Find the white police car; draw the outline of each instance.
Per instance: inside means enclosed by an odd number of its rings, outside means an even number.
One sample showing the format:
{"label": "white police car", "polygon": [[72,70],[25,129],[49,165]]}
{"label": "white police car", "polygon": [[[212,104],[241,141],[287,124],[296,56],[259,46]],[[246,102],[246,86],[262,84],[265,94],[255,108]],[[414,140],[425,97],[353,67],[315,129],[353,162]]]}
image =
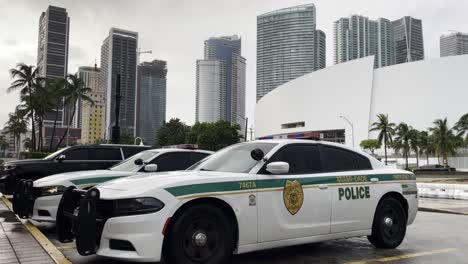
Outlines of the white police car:
{"label": "white police car", "polygon": [[32,180],[24,180],[20,182],[18,189],[14,194],[13,208],[15,213],[22,218],[31,218],[37,221],[55,222],[57,209],[62,195],[66,188],[70,186],[75,186],[84,189],[86,189],[103,182],[144,172],[184,170],[213,153],[212,151],[182,149],[176,148],[166,148],[162,149],[154,149],[143,151],[116,165],[107,170],[81,171],[58,174],[42,178],[33,182]]}
{"label": "white police car", "polygon": [[415,177],[411,172],[387,168],[373,157],[339,144],[301,140],[266,140],[237,144],[226,148],[212,155],[209,159],[200,162],[187,171],[171,172],[127,177],[107,182],[87,191],[67,189],[60,204],[57,220],[60,241],[67,242],[75,239],[78,252],[82,255],[94,254],[122,260],[143,262],[158,261],[164,258],[169,263],[224,263],[230,255],[265,249],[348,237],[367,236],[372,244],[379,248],[396,248],[406,235],[406,226],[414,221],[417,211],[417,193]]}

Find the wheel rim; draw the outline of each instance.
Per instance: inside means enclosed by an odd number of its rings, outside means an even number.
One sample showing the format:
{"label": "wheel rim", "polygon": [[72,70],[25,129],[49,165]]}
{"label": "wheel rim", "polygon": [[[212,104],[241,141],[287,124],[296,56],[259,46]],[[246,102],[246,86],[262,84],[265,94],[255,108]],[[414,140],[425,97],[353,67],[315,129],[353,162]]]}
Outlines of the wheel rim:
{"label": "wheel rim", "polygon": [[399,238],[401,231],[402,217],[401,213],[390,206],[388,206],[383,210],[382,214],[382,218],[381,225],[383,230],[383,234],[386,240],[394,240]]}
{"label": "wheel rim", "polygon": [[185,234],[183,242],[183,246],[185,254],[189,259],[195,262],[203,262],[210,259],[217,251],[220,246],[220,231],[214,221],[207,218],[199,218],[193,220],[187,228]]}

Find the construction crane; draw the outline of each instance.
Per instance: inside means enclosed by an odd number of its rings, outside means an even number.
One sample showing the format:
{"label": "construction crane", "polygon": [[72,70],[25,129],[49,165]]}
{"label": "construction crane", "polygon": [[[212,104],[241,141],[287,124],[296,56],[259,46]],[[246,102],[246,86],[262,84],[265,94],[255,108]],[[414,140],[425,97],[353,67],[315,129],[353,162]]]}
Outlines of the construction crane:
{"label": "construction crane", "polygon": [[139,64],[140,60],[140,55],[143,54],[152,54],[152,50],[150,50],[142,51],[140,47],[137,52],[137,64]]}

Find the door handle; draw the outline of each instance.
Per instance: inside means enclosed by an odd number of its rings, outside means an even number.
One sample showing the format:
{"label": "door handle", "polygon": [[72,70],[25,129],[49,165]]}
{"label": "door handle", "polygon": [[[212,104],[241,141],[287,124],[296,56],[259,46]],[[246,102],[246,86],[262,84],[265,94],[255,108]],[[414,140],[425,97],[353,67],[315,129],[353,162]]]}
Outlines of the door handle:
{"label": "door handle", "polygon": [[379,182],[379,178],[371,178],[370,181],[373,182]]}
{"label": "door handle", "polygon": [[320,184],[318,185],[319,189],[323,190],[328,189],[328,185],[324,184]]}

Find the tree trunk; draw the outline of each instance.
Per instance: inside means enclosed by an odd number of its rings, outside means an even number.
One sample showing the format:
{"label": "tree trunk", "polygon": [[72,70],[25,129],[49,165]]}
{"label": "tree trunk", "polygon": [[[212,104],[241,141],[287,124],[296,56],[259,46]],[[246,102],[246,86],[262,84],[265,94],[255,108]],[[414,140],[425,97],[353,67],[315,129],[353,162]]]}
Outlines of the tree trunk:
{"label": "tree trunk", "polygon": [[67,136],[69,129],[70,126],[73,121],[74,116],[76,111],[76,103],[75,101],[72,114],[70,118],[70,120],[64,133],[61,138],[56,147],[56,149],[57,151],[60,145],[63,141],[65,137],[66,136]]}
{"label": "tree trunk", "polygon": [[408,162],[408,157],[409,151],[405,151],[405,156],[406,164],[406,168],[404,169],[408,170],[409,169]]}
{"label": "tree trunk", "polygon": [[419,155],[417,150],[416,152],[416,156],[417,168],[419,168]]}
{"label": "tree trunk", "polygon": [[56,103],[57,103],[56,109],[56,113],[53,127],[51,139],[49,149],[50,152],[52,152],[53,143],[55,134],[57,119],[58,119],[58,115],[60,99],[58,99]]}
{"label": "tree trunk", "polygon": [[42,152],[42,148],[43,144],[42,143],[43,139],[42,137],[43,119],[42,112],[40,116],[39,115],[39,120],[38,124],[39,128],[38,137],[38,143],[39,143],[38,147],[38,151],[41,152]]}
{"label": "tree trunk", "polygon": [[426,152],[427,164],[425,165],[429,165],[429,154],[430,153]]}
{"label": "tree trunk", "polygon": [[33,153],[35,150],[35,129],[34,116],[34,112],[35,111],[31,110],[31,125],[32,123],[31,132],[31,144],[32,146],[31,147]]}
{"label": "tree trunk", "polygon": [[387,163],[387,141],[388,140],[384,139],[384,151],[385,161],[385,165],[389,165]]}

